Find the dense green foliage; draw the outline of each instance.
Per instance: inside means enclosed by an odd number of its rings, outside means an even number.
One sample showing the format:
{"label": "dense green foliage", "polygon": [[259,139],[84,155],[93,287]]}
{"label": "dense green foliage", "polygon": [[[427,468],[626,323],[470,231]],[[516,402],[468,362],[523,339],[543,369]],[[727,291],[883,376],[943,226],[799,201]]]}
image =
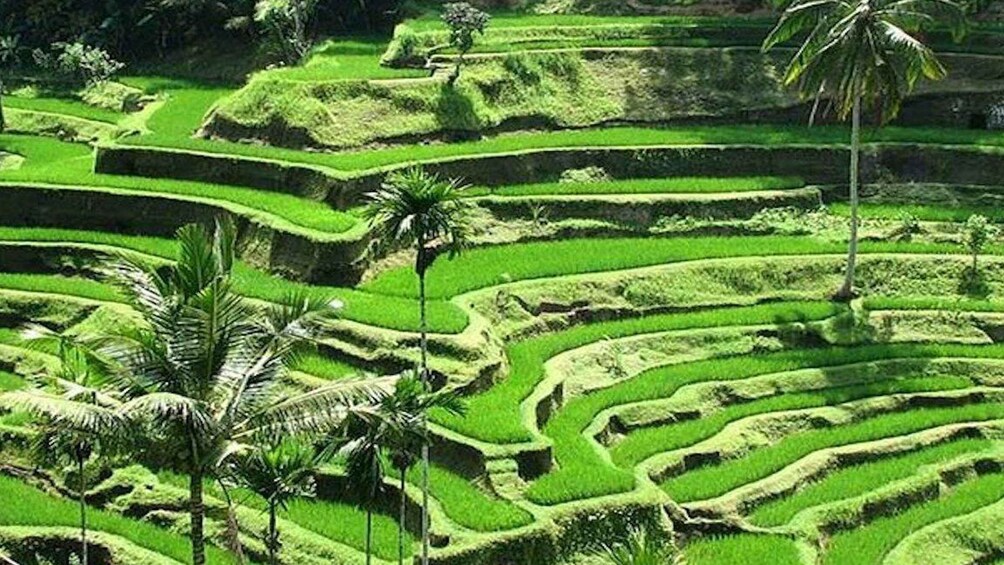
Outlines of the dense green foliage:
{"label": "dense green foliage", "polygon": [[[237,533],[250,563],[263,559],[268,544],[283,562],[359,563],[368,548],[381,563],[398,558],[398,510],[404,507],[402,556],[419,560],[423,479],[418,452],[425,421],[386,376],[427,360],[432,381],[462,395],[468,410],[432,409],[430,482],[432,559],[458,563],[593,564],[598,546],[631,548],[633,539],[669,540],[664,510],[676,504],[720,532],[742,517],[762,532],[682,538],[687,564],[798,564],[816,550],[819,563],[878,563],[896,545],[926,526],[982,509],[1000,500],[1000,402],[1004,270],[999,189],[990,173],[1004,146],[988,101],[1000,87],[1001,26],[977,16],[969,41],[951,46],[947,21],[927,25],[921,38],[943,55],[949,75],[939,85],[917,83],[926,99],[900,122],[938,125],[864,127],[860,299],[845,305],[827,300],[841,278],[851,212],[840,186],[814,186],[843,174],[848,127],[804,124],[783,79],[794,36],[775,55],[756,50],[776,20],[765,5],[644,0],[652,14],[615,0],[537,0],[525,9],[475,3],[491,17],[455,7],[444,21],[442,2],[291,0],[90,2],[0,0],[0,72],[12,131],[0,134],[0,199],[9,212],[0,226],[0,395],[35,390],[60,369],[60,351],[27,343],[17,328],[30,320],[84,339],[129,329],[144,312],[150,329],[180,315],[187,322],[153,340],[171,343],[108,382],[107,394],[133,396],[161,355],[219,356],[190,374],[224,374],[222,387],[149,387],[143,439],[120,459],[95,456],[83,461],[92,487],[92,530],[189,564],[189,501],[204,488],[209,563],[229,563]],[[339,319],[289,328],[319,341],[289,349],[287,372],[242,363],[251,353],[221,354],[218,341],[283,324],[273,319],[231,331],[203,321],[285,303],[318,304],[340,301]],[[203,288],[185,310],[149,317],[167,283],[115,285],[103,269],[121,255],[182,279],[229,264],[225,295]],[[77,506],[13,479],[0,477],[0,526],[65,527],[64,551],[76,551]],[[29,473],[69,495],[80,476],[30,459],[31,414],[0,411],[0,457],[17,476]],[[220,215],[237,222],[237,257],[208,251],[178,272],[177,257],[194,246],[165,238],[180,224]],[[95,47],[128,64],[110,83],[58,63],[61,54],[108,71],[114,66]],[[989,529],[966,532],[981,563],[1004,550]],[[376,389],[352,408],[328,403],[341,389],[363,383]],[[791,466],[834,447],[854,452],[810,471]],[[268,431],[308,436],[288,458]],[[804,171],[776,159],[820,148]],[[965,221],[975,214],[983,237],[967,248]],[[736,499],[739,490],[758,483],[757,502]],[[270,422],[257,402],[288,416]],[[425,302],[416,273],[428,275]]]}

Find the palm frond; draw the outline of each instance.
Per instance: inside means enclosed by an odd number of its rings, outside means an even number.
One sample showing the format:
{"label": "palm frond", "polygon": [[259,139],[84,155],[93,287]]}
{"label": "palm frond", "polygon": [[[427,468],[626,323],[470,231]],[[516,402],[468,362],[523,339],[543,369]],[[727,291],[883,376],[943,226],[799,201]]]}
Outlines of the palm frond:
{"label": "palm frond", "polygon": [[945,70],[931,49],[909,33],[934,22],[947,24],[957,35],[964,31],[964,16],[960,7],[950,0],[799,0],[790,5],[763,44],[764,51],[804,33],[805,38],[785,69],[785,83],[798,85],[800,94],[806,99],[822,96],[828,97],[839,118],[847,118],[856,100],[881,104],[885,121],[895,116],[904,98],[914,87],[920,78],[935,80],[945,77]]}
{"label": "palm frond", "polygon": [[272,405],[249,419],[248,432],[268,435],[281,434],[306,434],[327,433],[344,421],[353,412],[358,418],[365,418],[372,413],[368,406],[377,404],[380,400],[388,395],[393,386],[394,378],[364,378],[346,379],[297,395],[286,398]]}
{"label": "palm frond", "polygon": [[147,421],[155,425],[180,425],[188,429],[199,431],[205,431],[214,429],[213,420],[198,400],[171,393],[156,392],[144,395],[129,401],[123,405],[121,412],[132,419]]}
{"label": "palm frond", "polygon": [[43,418],[52,425],[69,431],[90,434],[97,436],[112,436],[123,433],[128,427],[127,415],[121,410],[96,404],[76,401],[45,393],[38,390],[26,390],[6,393],[0,396],[0,405],[14,411],[24,411],[36,417]]}
{"label": "palm frond", "polygon": [[425,246],[438,241],[442,248],[453,254],[467,246],[471,223],[467,220],[471,207],[462,197],[466,186],[456,179],[444,181],[418,167],[413,168],[391,173],[380,190],[367,194],[369,203],[364,210],[364,214],[378,240],[385,247],[395,243],[411,245]]}

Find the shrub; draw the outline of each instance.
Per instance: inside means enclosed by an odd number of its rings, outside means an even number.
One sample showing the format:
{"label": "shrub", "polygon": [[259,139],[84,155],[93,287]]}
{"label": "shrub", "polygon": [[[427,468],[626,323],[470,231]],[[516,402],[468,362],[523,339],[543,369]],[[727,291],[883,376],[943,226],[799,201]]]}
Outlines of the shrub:
{"label": "shrub", "polygon": [[491,16],[466,2],[445,4],[442,19],[450,29],[450,45],[458,49],[459,53],[454,71],[450,78],[450,85],[454,84],[459,76],[464,57],[474,45],[474,37],[475,33],[483,35]]}
{"label": "shrub", "polygon": [[112,58],[107,51],[99,47],[90,46],[79,42],[70,43],[62,42],[52,44],[51,51],[47,52],[37,49],[32,53],[35,63],[43,70],[53,74],[56,79],[80,85],[96,85],[107,81],[123,68],[124,64]]}
{"label": "shrub", "polygon": [[313,45],[313,41],[309,37],[307,31],[309,22],[317,6],[317,0],[259,0],[255,6],[254,20],[265,28],[266,32],[271,35],[278,45],[284,62],[290,64],[295,64],[304,60]]}
{"label": "shrub", "polygon": [[972,257],[972,263],[971,268],[974,274],[977,270],[977,266],[978,257],[982,252],[989,241],[997,235],[998,230],[984,215],[974,214],[967,219],[963,227],[963,245]]}

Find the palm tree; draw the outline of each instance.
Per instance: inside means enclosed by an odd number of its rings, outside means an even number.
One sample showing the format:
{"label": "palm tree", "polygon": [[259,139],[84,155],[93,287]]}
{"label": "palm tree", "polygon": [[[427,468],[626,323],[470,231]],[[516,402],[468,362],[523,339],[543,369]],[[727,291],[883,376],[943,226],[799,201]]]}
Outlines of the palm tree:
{"label": "palm tree", "polygon": [[429,444],[428,430],[425,424],[428,411],[433,408],[440,408],[454,414],[463,414],[465,407],[461,398],[452,391],[441,391],[431,392],[418,375],[412,374],[401,377],[395,385],[394,392],[383,399],[377,407],[377,411],[382,417],[395,421],[396,425],[388,426],[387,448],[391,464],[399,474],[398,559],[400,565],[404,564],[404,540],[407,498],[405,485],[407,472],[420,457],[421,447]]}
{"label": "palm tree", "polygon": [[[445,181],[416,167],[390,174],[381,189],[368,195],[369,202],[365,212],[378,242],[385,244],[400,243],[412,246],[416,249],[415,270],[419,283],[420,329],[420,374],[423,381],[428,384],[428,330],[426,310],[426,276],[428,268],[439,255],[445,252],[452,258],[469,244],[471,206],[462,198],[464,187],[458,180]],[[428,484],[429,462],[428,443],[422,446],[423,490],[422,519],[422,564],[428,565],[429,535]]]}
{"label": "palm tree", "polygon": [[421,447],[429,443],[425,415],[430,408],[439,407],[455,414],[463,413],[464,407],[459,396],[450,391],[430,392],[427,386],[416,373],[401,375],[395,384],[394,390],[367,411],[356,411],[343,428],[341,437],[348,439],[340,449],[346,457],[346,470],[349,483],[365,494],[360,501],[367,512],[366,554],[368,562],[370,557],[372,509],[383,485],[388,460],[399,474],[399,514],[398,551],[399,563],[403,564],[406,499],[405,481],[407,471],[418,459]]}
{"label": "palm tree", "polygon": [[671,540],[665,540],[647,535],[643,529],[632,530],[624,542],[611,545],[603,545],[598,556],[610,565],[684,565],[685,560],[683,555]]}
{"label": "palm tree", "polygon": [[385,468],[383,455],[388,437],[394,433],[388,429],[396,423],[392,420],[376,417],[375,414],[365,415],[357,412],[347,419],[341,431],[342,435],[334,441],[341,444],[340,453],[346,457],[346,476],[351,491],[362,493],[359,499],[359,504],[366,512],[365,551],[366,564],[370,565],[372,561],[372,514],[377,499],[382,489],[385,475]]}
{"label": "palm tree", "polygon": [[120,285],[143,320],[138,326],[114,330],[96,340],[98,351],[109,362],[110,372],[128,398],[121,413],[142,424],[145,438],[155,454],[171,454],[171,465],[189,477],[190,529],[193,565],[205,564],[203,479],[219,476],[221,469],[235,456],[285,435],[323,434],[341,422],[358,401],[376,401],[390,384],[384,380],[345,380],[287,398],[278,388],[290,359],[298,345],[314,338],[332,312],[328,303],[301,295],[291,295],[280,304],[260,308],[232,291],[231,276],[235,253],[235,229],[230,222],[218,222],[213,233],[194,224],[178,230],[180,252],[177,263],[161,271],[124,259],[108,269],[110,277]]}
{"label": "palm tree", "polygon": [[0,404],[29,413],[38,420],[34,446],[36,457],[40,462],[49,464],[68,459],[74,463],[77,474],[77,484],[80,521],[81,563],[88,563],[87,514],[85,464],[100,447],[108,451],[122,444],[129,436],[129,424],[119,411],[122,405],[121,399],[112,391],[107,390],[99,372],[95,370],[87,352],[72,336],[55,333],[43,326],[30,324],[21,333],[27,346],[47,351],[55,349],[59,359],[58,369],[38,379],[33,389],[11,392],[0,396]]}
{"label": "palm tree", "polygon": [[905,96],[910,93],[921,77],[938,80],[947,74],[932,50],[913,35],[930,23],[947,23],[958,40],[965,29],[965,16],[959,5],[950,0],[793,0],[762,45],[764,52],[801,34],[806,37],[785,70],[785,84],[796,84],[802,97],[827,97],[841,120],[851,116],[850,202],[851,206],[850,242],[844,282],[835,297],[846,299],[852,297],[858,238],[858,201],[861,111],[863,103],[880,104],[882,123],[895,117]]}
{"label": "palm tree", "polygon": [[274,445],[256,448],[248,454],[238,459],[234,469],[237,478],[240,483],[266,500],[268,508],[269,521],[265,542],[270,565],[278,565],[281,545],[277,525],[277,509],[286,509],[289,501],[297,497],[313,496],[315,489],[315,475],[323,460],[323,455],[306,443],[284,440]]}

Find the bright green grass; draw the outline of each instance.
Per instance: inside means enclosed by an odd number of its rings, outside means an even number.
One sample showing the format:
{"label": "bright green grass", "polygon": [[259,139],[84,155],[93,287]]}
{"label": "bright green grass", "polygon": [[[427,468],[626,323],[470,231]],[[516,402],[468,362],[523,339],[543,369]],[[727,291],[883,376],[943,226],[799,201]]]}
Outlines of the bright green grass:
{"label": "bright green grass", "polygon": [[0,392],[17,390],[25,387],[25,380],[18,375],[0,370]]}
{"label": "bright green grass", "polygon": [[11,108],[66,115],[96,121],[114,124],[124,117],[124,113],[90,105],[75,99],[50,97],[29,98],[13,96],[5,96],[3,100],[4,105]]}
{"label": "bright green grass", "polygon": [[505,196],[554,195],[632,194],[691,193],[718,193],[792,189],[804,186],[804,180],[792,177],[768,177],[684,177],[619,180],[581,183],[577,182],[528,184],[499,187],[473,187],[464,192],[469,196],[496,195]]}
{"label": "bright green grass", "polygon": [[[238,263],[235,268],[235,282],[237,291],[249,297],[271,301],[280,301],[295,292],[302,292],[325,299],[338,298],[346,304],[341,313],[345,318],[365,324],[413,332],[419,328],[418,302],[412,299],[389,296],[379,296],[351,289],[297,283],[254,269],[243,263]],[[70,242],[104,245],[137,251],[168,260],[177,256],[177,244],[173,240],[141,236],[132,236],[93,231],[44,228],[0,227],[0,245],[4,241]],[[430,330],[439,333],[458,333],[467,326],[467,317],[458,307],[445,301],[433,300],[427,304]],[[61,279],[49,280],[47,289],[62,288],[65,292],[59,293],[99,299],[96,294],[99,283],[74,278],[70,281]],[[45,275],[5,275],[10,279],[5,284],[0,276],[0,288],[11,288],[23,290],[36,290],[15,281],[20,276],[40,282],[50,277]],[[109,288],[109,300],[122,301],[118,293]]]}
{"label": "bright green grass", "polygon": [[[435,465],[430,468],[430,488],[431,496],[440,503],[445,514],[452,520],[458,524],[476,531],[487,532],[507,530],[530,524],[534,517],[528,512],[508,501],[485,493],[465,478]],[[411,469],[407,475],[406,480],[415,485],[421,485],[421,469],[417,466]],[[395,471],[394,476],[400,476]]]}
{"label": "bright green grass", "polygon": [[291,367],[294,370],[327,380],[338,380],[359,375],[363,372],[360,369],[341,361],[312,352],[296,357]]}
{"label": "bright green grass", "polygon": [[[491,10],[490,28],[573,26],[630,25],[710,25],[734,27],[741,26],[760,27],[769,25],[773,20],[766,18],[759,19],[693,16],[592,15],[588,14],[535,14],[512,10]],[[404,23],[416,31],[445,30],[445,24],[440,20],[440,10],[430,10],[419,17],[407,20]]]}
{"label": "bright green grass", "polygon": [[766,503],[755,510],[749,518],[752,523],[762,527],[780,526],[789,522],[796,514],[804,509],[865,494],[892,482],[911,476],[922,466],[944,462],[960,456],[985,450],[993,445],[992,441],[980,438],[958,440],[925,448],[880,460],[861,464],[838,470],[788,496]]}
{"label": "bright green grass", "polygon": [[[987,206],[966,206],[899,204],[883,204],[863,203],[859,209],[861,218],[895,220],[900,218],[905,214],[910,214],[922,221],[951,222],[964,222],[970,215],[979,214],[996,221],[1004,221],[1004,212],[999,207]],[[842,203],[833,203],[827,205],[831,212],[838,215],[849,217],[849,205]]]}
{"label": "bright green grass", "polygon": [[883,375],[880,381],[801,393],[779,392],[777,396],[731,406],[696,419],[634,431],[611,449],[612,460],[620,467],[630,468],[653,455],[693,445],[718,433],[729,423],[749,416],[774,412],[834,405],[864,398],[891,394],[960,389],[973,385],[967,377],[939,377],[899,378],[895,375]]}
{"label": "bright green grass", "polygon": [[[287,511],[282,513],[281,516],[307,529],[361,551],[365,550],[365,512],[350,505],[326,500],[296,499],[290,503]],[[397,525],[394,519],[383,514],[373,513],[373,551],[375,556],[387,560],[397,559]],[[406,531],[405,550],[406,557],[411,555],[414,541]]]}
{"label": "bright green grass", "polygon": [[968,481],[955,487],[939,498],[910,508],[896,515],[878,519],[872,522],[849,531],[841,532],[831,537],[822,561],[823,565],[856,565],[868,563],[881,563],[883,557],[906,536],[926,526],[942,520],[972,512],[1000,500],[1004,494],[1004,474],[992,474]]}
{"label": "bright green grass", "polygon": [[[427,292],[430,297],[445,298],[478,289],[515,281],[594,272],[619,270],[701,259],[782,255],[837,254],[846,252],[846,243],[810,239],[804,236],[752,236],[748,237],[697,237],[580,239],[549,242],[533,242],[471,249],[456,258],[436,261],[427,272]],[[366,290],[381,294],[418,297],[418,281],[413,269],[401,267],[385,272],[361,287]],[[864,242],[859,247],[860,253],[960,253],[959,246],[946,243]]]}
{"label": "bright green grass", "polygon": [[739,534],[729,536],[700,538],[688,544],[684,549],[687,565],[801,565],[799,553],[793,541],[786,537],[748,534]]}
{"label": "bright green grass", "polygon": [[17,344],[21,342],[20,332],[15,328],[3,327],[5,328],[0,328],[0,343],[10,345]]}
{"label": "bright green grass", "polygon": [[[279,517],[331,540],[361,551],[365,550],[365,511],[351,505],[335,501],[312,498],[300,498],[292,501],[286,510],[280,510]],[[395,519],[379,513],[373,513],[373,550],[375,556],[386,560],[397,559],[397,528]],[[242,488],[230,488],[229,493],[236,504],[264,512],[268,509],[266,501],[252,491]],[[188,478],[169,471],[162,471],[156,474],[161,482],[180,488],[188,488]],[[205,483],[206,493],[224,501],[224,495],[218,483],[207,479]],[[405,554],[410,555],[414,540],[406,533]],[[280,536],[283,527],[280,523]]]}
{"label": "bright green grass", "polygon": [[923,408],[876,416],[846,425],[802,432],[786,437],[774,445],[756,450],[739,459],[727,461],[721,464],[701,468],[667,480],[662,483],[663,489],[679,502],[709,499],[768,476],[816,450],[908,434],[943,425],[971,421],[982,421],[1004,418],[1004,405],[996,403],[939,408]]}
{"label": "bright green grass", "polygon": [[[416,331],[420,326],[418,300],[405,297],[384,296],[353,289],[296,283],[253,269],[240,262],[235,268],[236,290],[247,296],[269,301],[279,301],[289,296],[291,292],[301,292],[324,299],[336,298],[345,302],[341,314],[344,318],[369,325],[405,331]],[[442,300],[432,300],[427,303],[428,324],[431,331],[437,333],[459,333],[466,327],[468,322],[466,314],[452,303]]]}
{"label": "bright green grass", "polygon": [[[128,144],[165,147],[313,164],[344,170],[368,169],[389,165],[456,157],[550,148],[715,144],[785,145],[798,144],[844,145],[848,140],[848,129],[842,126],[818,126],[810,129],[803,126],[734,125],[730,126],[698,126],[667,129],[632,127],[618,127],[511,134],[476,141],[460,143],[399,146],[380,150],[334,153],[316,153],[256,145],[198,139],[161,133],[127,139]],[[1004,146],[1004,134],[992,131],[929,128],[889,127],[862,132],[866,142],[900,142],[960,145]],[[167,106],[154,116],[166,111]],[[172,109],[165,116],[171,116]]]}
{"label": "bright green grass", "polygon": [[0,149],[26,157],[26,161],[19,169],[0,172],[0,181],[46,183],[76,187],[108,187],[125,189],[142,193],[187,196],[234,204],[267,214],[304,228],[330,233],[342,233],[357,224],[357,220],[347,213],[334,210],[325,204],[286,194],[231,186],[128,176],[93,174],[93,154],[89,147],[47,138],[10,135],[0,135]]}
{"label": "bright green grass", "polygon": [[[79,524],[79,510],[77,505],[71,501],[51,496],[24,484],[15,479],[0,475],[0,500],[5,501],[0,506],[0,525],[21,526],[59,526],[76,528]],[[117,514],[91,508],[88,512],[88,524],[92,529],[123,537],[136,545],[184,563],[191,563],[190,544],[187,538],[145,522],[129,519]],[[214,564],[227,564],[235,562],[227,553],[210,545],[207,549],[207,562]]]}
{"label": "bright green grass", "polygon": [[[899,358],[973,357],[979,358],[1004,356],[1004,347],[985,346],[907,344],[882,344],[856,347],[837,347],[784,351],[773,353],[728,357],[656,368],[610,387],[569,400],[546,425],[542,432],[553,440],[553,452],[558,464],[557,469],[534,481],[526,493],[529,499],[541,504],[554,504],[627,491],[634,487],[634,477],[631,472],[612,466],[604,460],[593,442],[586,438],[582,433],[602,410],[626,404],[669,397],[684,385],[703,381],[732,380],[767,374],[817,367],[830,367],[877,360]],[[697,474],[703,471],[713,475],[717,468],[713,467],[687,474],[675,480],[684,481],[687,488],[711,490],[720,488],[714,482],[702,483]],[[743,467],[749,459],[743,459],[733,465],[753,472],[754,467]],[[778,462],[777,458],[765,460],[768,465]],[[729,475],[720,481],[735,479]],[[744,469],[736,469],[737,477]]]}
{"label": "bright green grass", "polygon": [[431,72],[423,69],[396,69],[380,66],[380,58],[386,48],[387,39],[377,38],[352,38],[346,39],[328,40],[315,48],[310,57],[303,65],[279,68],[262,72],[255,76],[255,80],[270,79],[297,81],[319,82],[341,80],[392,79],[429,77]]}
{"label": "bright green grass", "polygon": [[140,252],[149,255],[165,258],[174,258],[178,252],[177,244],[172,240],[161,238],[110,233],[93,231],[54,228],[14,227],[0,226],[0,242],[69,242],[102,245]]}
{"label": "bright green grass", "polygon": [[841,307],[830,303],[814,302],[792,302],[768,304],[748,307],[711,309],[703,311],[651,316],[590,324],[510,344],[506,349],[510,365],[509,376],[488,390],[467,398],[467,413],[463,416],[456,416],[433,410],[432,418],[442,425],[479,440],[495,443],[513,443],[532,440],[532,436],[523,424],[520,414],[520,405],[544,376],[544,362],[559,353],[607,338],[615,338],[646,333],[716,326],[780,323],[828,318],[841,311]]}
{"label": "bright green grass", "polygon": [[56,275],[22,274],[14,273],[0,273],[0,288],[13,290],[42,293],[48,293],[71,296],[100,301],[111,302],[125,302],[124,296],[111,286],[94,281],[77,277],[68,277]]}
{"label": "bright green grass", "polygon": [[213,84],[207,84],[191,81],[152,76],[130,76],[119,79],[123,83],[145,91],[150,94],[158,94],[165,97],[165,103],[151,115],[146,125],[153,133],[152,137],[160,136],[164,139],[185,139],[191,137],[201,126],[205,118],[216,101],[233,92],[235,89]]}
{"label": "bright green grass", "polygon": [[966,297],[948,298],[937,296],[895,297],[876,296],[864,298],[864,307],[869,310],[940,310],[950,312],[997,312],[1004,311],[1004,303],[995,301],[965,298]]}

